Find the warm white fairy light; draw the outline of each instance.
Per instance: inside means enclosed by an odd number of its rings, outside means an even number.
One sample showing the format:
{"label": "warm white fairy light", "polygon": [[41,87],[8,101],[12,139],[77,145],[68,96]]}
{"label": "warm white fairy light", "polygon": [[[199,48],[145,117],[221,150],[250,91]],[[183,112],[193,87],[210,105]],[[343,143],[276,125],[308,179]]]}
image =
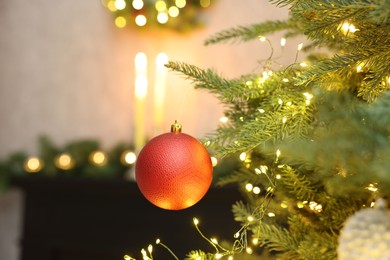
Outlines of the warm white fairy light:
{"label": "warm white fairy light", "polygon": [[253,185],[251,183],[247,183],[245,186],[245,189],[249,192],[251,192],[253,189]]}
{"label": "warm white fairy light", "polygon": [[141,15],[137,15],[135,19],[136,26],[137,25],[141,27],[145,25],[146,25],[147,21],[147,18],[143,15],[139,14]]}
{"label": "warm white fairy light", "polygon": [[262,36],[260,36],[259,39],[261,42],[265,42],[266,40],[266,38]]}
{"label": "warm white fairy light", "polygon": [[139,10],[143,8],[144,4],[145,3],[141,0],[133,0],[132,5],[134,9]]}
{"label": "warm white fairy light", "polygon": [[218,242],[216,238],[211,238],[210,241],[215,244],[218,244]]}
{"label": "warm white fairy light", "polygon": [[130,257],[132,256],[126,255],[124,255],[124,260],[135,260],[137,259]]}
{"label": "warm white fairy light", "polygon": [[253,187],[253,190],[252,190],[254,194],[258,195],[259,193],[260,195],[261,189],[258,187],[257,186]]}
{"label": "warm white fairy light", "polygon": [[318,202],[312,201],[310,202],[309,203],[309,208],[313,211],[321,212],[322,210],[322,205],[317,203]]}
{"label": "warm white fairy light", "polygon": [[168,19],[169,18],[167,13],[163,12],[159,12],[161,13],[158,13],[157,17],[157,21],[161,24],[163,24],[167,23]]}
{"label": "warm white fairy light", "polygon": [[289,82],[289,79],[285,78],[283,78],[282,81],[286,83]]}
{"label": "warm white fairy light", "polygon": [[352,24],[348,22],[345,22],[341,24],[340,25],[338,28],[343,33],[346,35],[349,33],[355,33],[355,32],[360,30],[358,29]]}
{"label": "warm white fairy light", "polygon": [[287,107],[288,106],[291,106],[293,104],[291,103],[293,102],[290,101],[286,102]]}
{"label": "warm white fairy light", "polygon": [[279,158],[281,154],[281,151],[278,149],[277,148],[276,154],[277,158]]}
{"label": "warm white fairy light", "polygon": [[283,104],[283,100],[282,99],[278,99],[278,104],[281,105]]}
{"label": "warm white fairy light", "polygon": [[123,10],[126,6],[126,2],[123,0],[116,0],[115,3],[115,7],[119,10]]}
{"label": "warm white fairy light", "polygon": [[239,159],[242,161],[246,161],[245,160],[247,156],[245,152],[243,152],[239,155]]}
{"label": "warm white fairy light", "polygon": [[222,123],[227,123],[229,121],[228,117],[224,116],[222,117],[218,120]]}
{"label": "warm white fairy light", "polygon": [[234,235],[234,238],[238,238],[240,235],[239,231],[238,233],[237,231]]}
{"label": "warm white fairy light", "polygon": [[97,166],[104,166],[107,162],[107,156],[104,152],[100,151],[94,151],[89,155],[89,159],[91,163]]}
{"label": "warm white fairy light", "polygon": [[248,247],[247,246],[246,251],[248,254],[252,254],[253,252],[252,248]]}
{"label": "warm white fairy light", "polygon": [[286,123],[287,122],[287,118],[285,117],[283,117],[282,120],[283,123]]}
{"label": "warm white fairy light", "polygon": [[260,169],[261,173],[267,174],[266,173],[268,169],[268,166],[264,165],[260,165]]}
{"label": "warm white fairy light", "polygon": [[175,5],[179,8],[184,8],[186,5],[186,0],[175,0]]}
{"label": "warm white fairy light", "polygon": [[155,7],[158,12],[162,12],[166,10],[167,10],[167,6],[165,1],[161,0],[159,0],[155,2]]}
{"label": "warm white fairy light", "polygon": [[282,201],[280,205],[282,208],[287,208],[288,206],[288,205],[286,201]]}
{"label": "warm white fairy light", "polygon": [[280,44],[283,48],[286,44],[286,38],[281,38],[280,43]]}
{"label": "warm white fairy light", "polygon": [[122,153],[121,158],[121,163],[125,165],[131,165],[135,163],[136,162],[136,158],[137,158],[135,153],[134,152],[129,150],[126,150]]}
{"label": "warm white fairy light", "polygon": [[258,175],[262,173],[260,169],[259,168],[255,168],[255,173]]}
{"label": "warm white fairy light", "polygon": [[302,67],[306,67],[309,65],[305,62],[301,62],[300,65]]}
{"label": "warm white fairy light", "polygon": [[224,256],[220,253],[216,253],[218,254],[215,254],[215,258],[218,259],[220,259]]}
{"label": "warm white fairy light", "polygon": [[274,177],[277,179],[281,179],[281,175],[279,174],[278,174]]}
{"label": "warm white fairy light", "polygon": [[233,256],[229,256],[228,259],[229,260],[233,260]]}
{"label": "warm white fairy light", "polygon": [[212,164],[213,167],[217,166],[218,162],[217,158],[212,156],[211,158],[210,156]]}
{"label": "warm white fairy light", "polygon": [[196,224],[196,227],[199,223],[199,220],[197,218],[193,218],[193,222],[195,226]]}
{"label": "warm white fairy light", "polygon": [[115,1],[109,1],[107,4],[107,6],[108,10],[112,12],[116,12],[117,10],[117,8],[115,6]]}
{"label": "warm white fairy light", "polygon": [[263,109],[259,109],[257,110],[261,113],[265,113],[265,110]]}
{"label": "warm white fairy light", "polygon": [[255,221],[254,220],[253,216],[248,216],[247,219],[249,222]]}
{"label": "warm white fairy light", "polygon": [[299,43],[301,44],[298,44],[297,49],[299,51],[301,51],[303,47],[303,43]]}
{"label": "warm white fairy light", "polygon": [[299,208],[303,208],[304,207],[304,203],[300,201],[298,202],[297,203],[297,207]]}
{"label": "warm white fairy light", "polygon": [[154,243],[159,244],[160,244],[161,240],[159,238],[155,240],[157,241]]}
{"label": "warm white fairy light", "polygon": [[269,212],[268,215],[268,217],[275,217],[275,213],[271,212]]}
{"label": "warm white fairy light", "polygon": [[153,247],[150,243],[148,246],[148,252],[151,253],[152,253],[153,249]]}
{"label": "warm white fairy light", "polygon": [[116,17],[114,21],[115,25],[119,28],[124,28],[126,26],[127,22],[126,18],[122,16],[117,16],[119,17]]}
{"label": "warm white fairy light", "polygon": [[63,170],[69,170],[73,168],[75,164],[75,162],[71,155],[67,153],[62,153],[55,158],[54,162],[56,167]]}
{"label": "warm white fairy light", "polygon": [[180,12],[178,7],[174,6],[171,6],[168,10],[168,12],[169,16],[173,17],[177,17],[178,16]]}
{"label": "warm white fairy light", "polygon": [[43,161],[37,157],[28,157],[23,166],[25,171],[29,173],[37,173],[43,169],[44,165]]}
{"label": "warm white fairy light", "polygon": [[368,190],[373,192],[377,192],[378,191],[378,187],[377,189],[376,184],[370,184],[365,188]]}

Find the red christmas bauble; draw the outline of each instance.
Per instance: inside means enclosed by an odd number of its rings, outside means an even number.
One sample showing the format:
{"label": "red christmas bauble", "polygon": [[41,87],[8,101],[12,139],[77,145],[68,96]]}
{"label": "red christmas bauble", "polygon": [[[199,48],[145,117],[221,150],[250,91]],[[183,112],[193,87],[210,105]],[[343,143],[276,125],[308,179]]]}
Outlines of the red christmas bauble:
{"label": "red christmas bauble", "polygon": [[192,206],[202,199],[207,192],[212,182],[212,165],[210,156],[206,149],[198,140],[191,136],[183,133],[172,125],[172,132],[160,135],[150,140],[139,153],[135,168],[135,175],[137,184],[142,194],[154,205],[167,210],[181,210]]}

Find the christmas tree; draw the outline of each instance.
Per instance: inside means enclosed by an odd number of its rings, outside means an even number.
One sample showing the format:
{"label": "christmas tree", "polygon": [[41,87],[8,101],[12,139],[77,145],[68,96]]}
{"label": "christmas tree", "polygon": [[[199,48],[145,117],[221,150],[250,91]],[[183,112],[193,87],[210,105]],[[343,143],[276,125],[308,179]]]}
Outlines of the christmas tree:
{"label": "christmas tree", "polygon": [[[221,157],[236,156],[242,160],[240,169],[226,174],[218,180],[218,185],[235,184],[243,190],[247,200],[238,202],[232,206],[235,220],[241,223],[242,228],[234,235],[235,240],[231,247],[221,246],[215,241],[209,241],[215,248],[214,252],[193,251],[188,254],[188,259],[238,258],[239,252],[260,255],[265,259],[337,259],[340,234],[347,219],[363,209],[372,207],[379,198],[390,198],[390,96],[388,92],[390,85],[390,0],[272,0],[273,5],[291,9],[289,18],[283,21],[279,20],[228,29],[210,37],[205,44],[255,40],[268,41],[267,35],[283,31],[285,39],[302,35],[307,38],[308,44],[298,46],[298,52],[304,52],[307,57],[303,60],[298,59],[289,66],[280,68],[272,57],[261,63],[263,70],[232,79],[224,78],[214,71],[178,61],[170,61],[167,66],[172,70],[183,74],[194,82],[196,88],[208,91],[217,97],[224,106],[227,122],[221,125],[205,139],[204,143]],[[370,252],[371,259],[388,259],[386,254],[379,258],[381,253],[389,251],[389,228],[385,240],[380,240],[382,252]],[[377,236],[380,230],[366,231]],[[360,230],[369,228],[362,223]],[[390,220],[385,218],[387,228]]]}

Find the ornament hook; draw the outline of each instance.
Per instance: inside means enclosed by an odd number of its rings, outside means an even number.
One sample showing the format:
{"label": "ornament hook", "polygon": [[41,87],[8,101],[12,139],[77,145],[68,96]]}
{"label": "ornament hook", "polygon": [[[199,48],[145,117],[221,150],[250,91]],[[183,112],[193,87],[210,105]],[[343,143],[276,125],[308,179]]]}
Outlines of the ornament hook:
{"label": "ornament hook", "polygon": [[177,122],[179,121],[175,120],[174,124],[171,125],[171,132],[176,133],[181,133],[182,131],[182,125]]}

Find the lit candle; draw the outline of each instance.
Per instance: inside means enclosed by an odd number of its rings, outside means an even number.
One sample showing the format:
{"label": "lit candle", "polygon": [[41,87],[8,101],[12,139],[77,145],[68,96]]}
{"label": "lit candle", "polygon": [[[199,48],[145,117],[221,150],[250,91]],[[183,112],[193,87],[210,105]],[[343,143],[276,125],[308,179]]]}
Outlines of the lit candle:
{"label": "lit candle", "polygon": [[145,132],[145,99],[147,95],[148,82],[147,77],[147,58],[145,53],[140,52],[135,55],[135,109],[134,114],[135,119],[134,134],[135,134],[134,139],[134,143],[137,154],[141,150],[145,142],[146,137]]}
{"label": "lit candle", "polygon": [[156,58],[156,72],[155,76],[154,97],[154,111],[153,115],[154,127],[155,134],[159,134],[163,129],[164,115],[164,102],[165,98],[166,78],[167,70],[165,65],[168,61],[168,56],[164,53],[159,53]]}

